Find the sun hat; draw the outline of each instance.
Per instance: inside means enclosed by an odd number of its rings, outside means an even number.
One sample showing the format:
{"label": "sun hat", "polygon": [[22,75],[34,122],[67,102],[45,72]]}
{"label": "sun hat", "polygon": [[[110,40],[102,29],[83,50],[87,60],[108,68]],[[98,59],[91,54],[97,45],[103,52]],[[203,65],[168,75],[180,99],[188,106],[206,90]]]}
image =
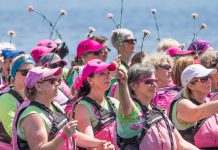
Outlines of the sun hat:
{"label": "sun hat", "polygon": [[82,41],[78,44],[77,49],[77,57],[79,58],[85,53],[89,51],[94,52],[101,50],[103,47],[103,45],[99,43],[98,42],[91,39],[87,39],[87,40]]}
{"label": "sun hat", "polygon": [[42,57],[41,58],[40,60],[42,65],[45,66],[50,62],[50,64],[52,64],[60,62],[64,64],[66,67],[67,63],[67,62],[61,59],[59,55],[55,53],[48,53]]}
{"label": "sun hat", "polygon": [[190,50],[202,53],[206,51],[208,48],[212,47],[210,43],[208,41],[202,40],[195,40],[195,41],[191,43],[188,49],[189,50]]}
{"label": "sun hat", "polygon": [[44,79],[48,79],[54,77],[56,77],[61,74],[62,70],[61,68],[50,69],[45,67],[35,67],[30,70],[29,71],[25,79],[25,80],[24,84],[26,88],[31,89],[35,86],[36,83]]}
{"label": "sun hat", "polygon": [[32,50],[30,54],[33,58],[35,62],[38,62],[40,58],[48,53],[49,53],[53,50],[44,46],[38,46],[36,47]]}
{"label": "sun hat", "polygon": [[189,50],[181,50],[180,48],[172,47],[173,48],[169,48],[165,51],[172,57],[178,56],[182,56],[193,53],[193,51]]}
{"label": "sun hat", "polygon": [[51,48],[53,51],[56,47],[57,49],[57,43],[54,41],[49,39],[45,39],[40,41],[39,41],[37,45],[38,46],[44,46],[48,48]]}
{"label": "sun hat", "polygon": [[13,51],[10,49],[7,48],[2,50],[2,55],[4,58],[5,59],[9,58],[13,58],[21,54],[24,54],[26,52],[19,50],[13,50]]}
{"label": "sun hat", "polygon": [[10,65],[10,73],[12,78],[15,78],[17,70],[19,70],[22,66],[23,64],[28,63],[33,64],[35,67],[35,62],[32,57],[28,54],[23,54],[14,58]]}
{"label": "sun hat", "polygon": [[202,77],[206,76],[210,74],[216,73],[216,69],[208,69],[203,66],[199,64],[193,64],[189,66],[184,69],[181,75],[181,81],[183,86],[185,87],[193,78],[198,77]]}
{"label": "sun hat", "polygon": [[115,64],[111,64],[103,62],[102,60],[97,59],[93,59],[89,61],[88,61],[84,67],[82,73],[76,80],[74,84],[74,86],[75,90],[79,91],[79,88],[83,86],[83,80],[84,80],[89,76],[92,74],[96,74],[104,71],[107,69],[109,69],[109,71],[113,71],[116,70],[116,66]]}

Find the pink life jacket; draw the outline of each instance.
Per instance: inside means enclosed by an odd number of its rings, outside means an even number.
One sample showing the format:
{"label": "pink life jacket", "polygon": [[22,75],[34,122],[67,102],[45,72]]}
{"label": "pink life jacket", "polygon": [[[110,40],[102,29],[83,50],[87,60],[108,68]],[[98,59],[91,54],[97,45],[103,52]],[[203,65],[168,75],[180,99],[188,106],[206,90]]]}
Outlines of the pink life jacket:
{"label": "pink life jacket", "polygon": [[167,110],[171,102],[175,97],[181,89],[180,87],[176,86],[172,86],[170,87],[162,88],[158,89],[158,90],[155,97],[153,98],[152,102],[163,110]]}
{"label": "pink life jacket", "polygon": [[172,124],[161,109],[157,107],[153,104],[151,102],[152,110],[149,109],[145,106],[141,104],[138,100],[134,99],[140,106],[145,118],[145,120],[144,125],[140,134],[131,138],[123,138],[118,135],[117,136],[117,140],[118,144],[122,150],[176,150],[177,148],[176,140],[173,131],[174,128]]}
{"label": "pink life jacket", "polygon": [[[189,142],[193,144],[199,148],[204,149],[208,149],[213,150],[218,149],[218,114],[215,114],[207,118],[201,120],[196,123],[196,125],[189,128],[185,130],[178,130],[184,139]],[[169,117],[172,122],[172,110],[174,105],[181,97],[178,99],[176,99],[171,103],[169,111]],[[200,103],[194,99],[191,99],[191,100],[195,105],[199,105],[202,103]],[[208,99],[205,101],[208,102]]]}
{"label": "pink life jacket", "polygon": [[[116,133],[115,135],[116,119],[115,107],[114,105],[111,101],[109,97],[105,97],[112,111],[109,111],[105,109],[101,106],[94,100],[88,97],[84,97],[81,99],[93,105],[97,110],[97,112],[99,116],[99,121],[97,125],[93,128],[94,136],[94,137],[98,139],[110,141],[111,143],[115,145],[116,150],[118,150],[119,149],[116,143]],[[74,108],[78,103],[78,102],[74,104]],[[75,116],[75,111],[72,113],[74,113],[73,116]]]}
{"label": "pink life jacket", "polygon": [[[51,110],[47,107],[46,106],[35,101],[25,100],[20,106],[17,111],[14,119],[13,126],[13,142],[14,150],[24,150],[22,149],[28,150],[30,149],[28,145],[27,141],[22,140],[18,135],[17,132],[17,126],[19,118],[22,113],[28,106],[32,105],[44,110],[44,114],[52,123],[52,127],[49,133],[48,134],[48,141],[50,141],[55,138],[58,134],[59,131],[62,130],[63,126],[68,123],[68,120],[64,113],[62,113],[62,111],[58,109],[58,108],[53,102],[52,104],[57,111],[58,112],[55,112]],[[65,144],[61,146],[60,150],[72,150],[73,148],[71,140],[68,140],[68,141],[64,143]]]}

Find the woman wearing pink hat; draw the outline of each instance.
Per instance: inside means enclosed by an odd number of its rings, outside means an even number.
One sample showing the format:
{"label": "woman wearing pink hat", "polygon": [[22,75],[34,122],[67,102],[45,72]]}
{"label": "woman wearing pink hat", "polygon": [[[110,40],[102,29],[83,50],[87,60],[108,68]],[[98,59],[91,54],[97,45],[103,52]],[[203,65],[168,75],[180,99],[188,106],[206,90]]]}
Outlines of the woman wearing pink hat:
{"label": "woman wearing pink hat", "polygon": [[81,97],[81,99],[75,106],[75,119],[78,120],[78,129],[82,132],[90,136],[103,140],[107,140],[114,144],[115,135],[114,132],[114,126],[116,118],[116,113],[118,106],[118,100],[105,96],[105,92],[109,89],[111,79],[110,75],[110,71],[114,71],[117,67],[113,64],[109,64],[102,61],[98,59],[94,59],[87,62],[83,69],[81,76],[77,78],[76,82],[74,83],[74,87],[78,92],[78,97]]}
{"label": "woman wearing pink hat", "polygon": [[[67,117],[63,112],[59,105],[53,102],[53,98],[57,95],[58,86],[60,83],[59,76],[61,75],[62,69],[60,68],[50,69],[42,67],[35,67],[29,71],[25,81],[25,94],[28,99],[20,105],[17,112],[14,120],[13,131],[13,144],[15,150],[26,150],[30,149],[45,150],[71,150],[75,149],[76,143],[80,146],[84,147],[104,149],[113,150],[113,146],[108,142],[95,139],[89,137],[79,132],[76,132],[77,121],[68,121]],[[78,134],[76,137],[76,133]]]}

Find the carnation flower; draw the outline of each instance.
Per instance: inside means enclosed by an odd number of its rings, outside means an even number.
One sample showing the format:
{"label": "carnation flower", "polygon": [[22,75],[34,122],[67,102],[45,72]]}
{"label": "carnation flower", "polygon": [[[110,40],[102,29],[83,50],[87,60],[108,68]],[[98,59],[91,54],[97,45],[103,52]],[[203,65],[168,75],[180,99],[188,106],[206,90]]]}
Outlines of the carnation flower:
{"label": "carnation flower", "polygon": [[112,19],[113,18],[113,14],[112,13],[108,13],[107,16],[108,19]]}
{"label": "carnation flower", "polygon": [[206,29],[207,27],[208,26],[204,23],[202,23],[200,29]]}
{"label": "carnation flower", "polygon": [[32,12],[34,10],[32,5],[30,5],[27,10],[29,11],[27,12]]}
{"label": "carnation flower", "polygon": [[62,16],[67,15],[67,12],[63,9],[60,10],[60,15]]}
{"label": "carnation flower", "polygon": [[197,19],[198,15],[197,13],[192,13],[192,17],[195,21]]}
{"label": "carnation flower", "polygon": [[12,30],[9,30],[7,34],[11,37],[14,37],[16,34],[16,32]]}
{"label": "carnation flower", "polygon": [[144,34],[144,36],[150,35],[150,31],[143,29],[145,30],[142,30]]}
{"label": "carnation flower", "polygon": [[90,26],[89,28],[89,32],[91,32],[91,33],[96,31],[96,29],[94,27]]}
{"label": "carnation flower", "polygon": [[150,11],[153,13],[151,14],[156,14],[157,10],[158,9],[152,8],[154,9],[150,9]]}
{"label": "carnation flower", "polygon": [[60,39],[56,39],[55,42],[59,45],[63,43],[64,42]]}

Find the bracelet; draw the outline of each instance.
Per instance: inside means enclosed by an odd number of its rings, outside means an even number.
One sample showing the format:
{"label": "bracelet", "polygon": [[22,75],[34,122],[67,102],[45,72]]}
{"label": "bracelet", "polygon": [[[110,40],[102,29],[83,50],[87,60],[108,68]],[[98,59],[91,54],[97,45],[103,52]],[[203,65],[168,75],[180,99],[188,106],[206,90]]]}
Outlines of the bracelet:
{"label": "bracelet", "polygon": [[68,142],[68,137],[62,132],[60,131],[58,132],[59,134],[62,138],[63,139],[67,142]]}

